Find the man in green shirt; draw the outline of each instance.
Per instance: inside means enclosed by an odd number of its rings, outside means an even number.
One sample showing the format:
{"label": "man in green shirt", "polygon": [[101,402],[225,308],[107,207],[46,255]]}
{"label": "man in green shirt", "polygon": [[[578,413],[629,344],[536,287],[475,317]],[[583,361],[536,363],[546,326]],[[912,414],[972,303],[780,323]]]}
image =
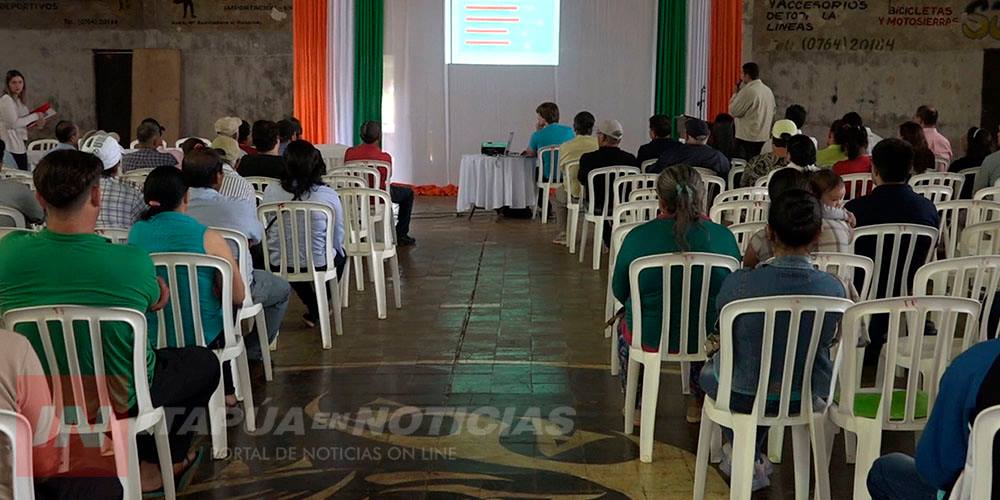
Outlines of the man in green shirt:
{"label": "man in green shirt", "polygon": [[[165,284],[157,279],[150,255],[137,247],[114,244],[94,233],[101,204],[100,179],[103,165],[95,155],[63,149],[50,153],[40,162],[33,175],[37,199],[47,213],[47,228],[37,232],[14,232],[0,240],[0,314],[20,308],[63,304],[105,308],[118,307],[143,312],[163,308],[169,296]],[[187,453],[194,433],[189,429],[180,432],[182,425],[193,411],[203,411],[218,383],[220,372],[218,360],[212,351],[200,347],[155,350],[147,343],[146,361],[152,405],[166,408],[170,427],[170,447],[176,473],[183,470],[195,459]],[[133,415],[137,412],[132,363],[134,334],[125,324],[107,324],[102,327],[102,351],[116,413]],[[156,447],[151,436],[141,436],[137,440],[144,491],[160,488]],[[76,350],[83,375],[94,373],[93,352],[87,335],[79,335]],[[50,333],[59,367],[44,366],[47,373],[68,373],[61,330],[56,327]],[[35,326],[17,328],[30,342],[42,361],[46,359],[38,330]]]}

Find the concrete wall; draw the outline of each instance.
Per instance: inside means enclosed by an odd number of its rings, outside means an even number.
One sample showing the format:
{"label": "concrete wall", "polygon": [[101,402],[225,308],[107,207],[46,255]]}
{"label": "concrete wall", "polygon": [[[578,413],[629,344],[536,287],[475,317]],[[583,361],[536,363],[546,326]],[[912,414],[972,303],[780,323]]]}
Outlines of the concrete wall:
{"label": "concrete wall", "polygon": [[936,106],[940,114],[939,128],[951,141],[957,157],[961,155],[959,139],[969,127],[979,125],[982,105],[983,52],[979,50],[929,51],[904,51],[873,53],[847,53],[763,52],[753,38],[753,0],[744,0],[744,59],[756,61],[761,67],[762,79],[774,91],[780,116],[789,104],[798,103],[806,107],[809,113],[806,132],[820,139],[822,147],[830,123],[850,111],[859,111],[868,126],[883,137],[896,136],[899,124],[911,119],[916,108],[923,103]]}
{"label": "concrete wall", "polygon": [[[60,114],[60,118],[73,120],[84,130],[96,128],[93,49],[176,48],[182,51],[182,134],[210,136],[215,118],[234,114],[250,121],[262,118],[276,119],[292,114],[292,35],[290,30],[282,31],[171,32],[155,30],[0,30],[0,39],[4,40],[5,52],[2,71],[15,67],[26,75],[29,93],[29,106],[49,99]],[[40,135],[51,136],[51,123]]]}

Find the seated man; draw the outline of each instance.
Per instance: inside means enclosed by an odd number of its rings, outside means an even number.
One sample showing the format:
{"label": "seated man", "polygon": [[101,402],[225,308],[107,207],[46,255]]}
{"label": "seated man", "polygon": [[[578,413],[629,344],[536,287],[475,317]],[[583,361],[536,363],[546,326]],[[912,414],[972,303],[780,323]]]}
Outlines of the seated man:
{"label": "seated man", "polygon": [[[34,172],[36,196],[47,211],[47,227],[39,232],[9,234],[0,246],[0,314],[16,308],[65,304],[105,308],[120,307],[142,312],[161,309],[170,297],[165,284],[157,279],[152,261],[146,252],[134,246],[114,244],[94,233],[100,209],[102,164],[95,156],[75,151],[56,151],[44,157]],[[169,437],[175,477],[179,477],[197,461],[194,453],[189,454],[195,430],[185,423],[189,419],[207,418],[204,408],[218,384],[220,371],[218,359],[211,350],[199,347],[154,350],[146,346],[151,404],[166,409],[170,424]],[[116,404],[116,412],[134,415],[137,410],[132,379],[133,336],[131,331],[121,325],[109,324],[102,329],[104,357],[108,374],[112,376],[112,399]],[[143,491],[153,491],[161,486],[156,449],[152,435],[140,435],[137,440]],[[86,344],[77,347],[82,370],[92,372],[90,346]],[[25,327],[20,333],[28,338],[37,353],[43,353],[37,329]]]}
{"label": "seated man", "polygon": [[741,178],[741,187],[751,187],[760,179],[768,176],[770,172],[788,165],[788,152],[787,148],[788,142],[796,132],[796,128],[793,122],[783,119],[775,122],[772,127],[770,143],[772,147],[770,152],[763,152],[750,160]]}
{"label": "seated man", "polygon": [[241,119],[237,117],[224,117],[217,120],[214,125],[216,136],[209,147],[222,151],[224,160],[231,166],[236,168],[239,162],[245,154],[237,141]]}
{"label": "seated man", "polygon": [[138,143],[135,151],[124,155],[121,161],[122,174],[137,169],[155,168],[161,166],[178,166],[178,160],[170,154],[157,150],[163,145],[160,125],[145,120],[137,127],[136,136]]}
{"label": "seated man", "polygon": [[129,229],[147,208],[141,192],[133,184],[120,180],[117,176],[121,164],[122,150],[117,141],[111,136],[104,136],[96,140],[95,145],[97,149],[93,152],[102,162],[103,170],[100,182],[101,190],[101,208],[97,223],[97,227]]}
{"label": "seated man", "polygon": [[[41,207],[35,199],[34,195],[30,188],[25,184],[12,179],[0,179],[0,205],[15,209],[23,215],[27,223],[34,224],[43,223],[45,215]],[[13,226],[13,222],[9,218],[0,216],[0,227],[6,227]],[[0,162],[0,171],[8,168],[17,169],[16,164],[12,165]],[[5,143],[0,139],[0,158],[6,154]]]}
{"label": "seated man", "polygon": [[[224,177],[222,186],[219,192],[226,197],[256,205],[256,192],[251,184],[233,169],[230,164],[224,161],[223,166]],[[191,138],[182,143],[180,147],[184,155],[196,150],[205,149],[212,149],[206,147],[199,139]],[[226,156],[225,150],[214,150],[221,156]]]}
{"label": "seated man", "polygon": [[[203,149],[193,151],[185,157],[182,167],[185,182],[189,188],[187,214],[209,228],[221,228],[235,230],[245,235],[250,246],[259,245],[263,235],[263,226],[257,217],[255,205],[222,196],[219,192],[224,178],[222,161],[213,150]],[[277,336],[287,308],[291,290],[287,281],[267,271],[254,269],[250,278],[250,290],[253,301],[263,306],[270,344]],[[244,336],[248,357],[253,360],[262,360],[262,355],[257,334]],[[238,253],[234,250],[234,255],[239,258]]]}
{"label": "seated man", "polygon": [[654,115],[649,120],[649,134],[650,142],[641,146],[637,153],[637,160],[642,163],[648,160],[658,159],[667,151],[676,147],[680,146],[680,142],[671,138],[671,118],[666,115]]}
{"label": "seated man", "polygon": [[252,139],[256,154],[245,156],[239,165],[238,172],[243,177],[259,176],[280,179],[285,175],[285,160],[279,153],[278,130],[277,125],[273,122],[265,120],[259,120],[253,124],[252,133]]}
{"label": "seated man", "polygon": [[59,143],[53,150],[63,150],[67,149],[76,150],[79,138],[79,129],[75,124],[69,121],[64,120],[57,123],[54,130],[55,136]]}
{"label": "seated man", "polygon": [[258,152],[251,143],[251,135],[252,129],[250,124],[245,120],[241,120],[241,124],[238,130],[238,135],[237,139],[240,149],[247,155],[256,155]]}
{"label": "seated man", "polygon": [[[578,162],[583,154],[595,151],[599,148],[596,138],[592,135],[595,122],[595,117],[589,111],[582,111],[574,117],[574,138],[560,145],[558,168],[563,171],[564,184],[572,194],[574,201],[581,196],[581,188],[577,176],[579,169],[579,163],[570,168],[569,163]],[[566,189],[558,189],[555,198],[555,209],[559,233],[553,241],[554,244],[566,245],[567,207],[568,199]]]}
{"label": "seated man", "polygon": [[697,118],[688,118],[685,123],[685,143],[664,152],[654,166],[647,171],[651,173],[658,173],[670,166],[678,164],[686,164],[690,166],[708,168],[716,172],[719,177],[726,179],[731,167],[730,161],[723,153],[707,145],[710,133],[707,123]]}
{"label": "seated man", "polygon": [[[971,426],[980,412],[990,407],[1000,404],[1000,393],[996,389],[1000,383],[1000,340],[993,339],[976,344],[953,360],[942,376],[931,415],[917,445],[916,458],[900,453],[892,453],[876,460],[869,472],[867,480],[868,491],[874,500],[935,500],[949,497],[948,493],[954,486],[966,463]],[[997,491],[998,476],[993,473],[993,492]]]}
{"label": "seated man", "polygon": [[[536,157],[541,149],[552,146],[558,146],[574,138],[573,130],[569,127],[559,123],[560,113],[558,106],[552,102],[545,102],[536,107],[536,130],[531,136],[528,148],[524,151],[524,155],[530,157]],[[550,157],[544,156],[542,166],[544,179],[549,179],[555,166],[550,164]],[[558,162],[558,156],[554,159]]]}
{"label": "seated man", "polygon": [[[363,145],[352,147],[345,151],[345,162],[357,160],[370,160],[383,161],[392,164],[392,157],[381,149],[382,131],[381,122],[369,121],[363,124],[360,133]],[[399,212],[396,224],[397,244],[401,246],[412,245],[417,241],[409,235],[409,229],[414,201],[414,191],[409,187],[390,183],[388,187],[392,203],[399,203]],[[385,180],[388,173],[379,169],[383,182],[377,189],[386,190]]]}
{"label": "seated man", "polygon": [[279,138],[279,154],[283,156],[286,148],[289,143],[296,140],[301,140],[303,131],[301,123],[296,117],[290,117],[290,118],[282,120],[277,123]]}
{"label": "seated man", "polygon": [[[769,210],[767,231],[774,250],[775,259],[752,270],[742,269],[730,274],[723,283],[716,300],[719,312],[729,303],[743,299],[791,295],[808,295],[846,298],[845,289],[834,275],[816,269],[809,256],[820,235],[822,223],[821,203],[809,191],[793,189],[785,192],[772,202]],[[762,344],[763,317],[759,315],[744,315],[737,318],[732,331],[734,362],[730,406],[734,412],[750,413],[756,396]],[[830,350],[840,321],[826,320],[823,325],[814,362],[811,382],[814,395],[828,394],[833,371]],[[700,387],[710,397],[717,400],[719,388],[720,359],[717,353],[708,360],[700,375]],[[752,487],[754,491],[769,486],[769,466],[761,450],[766,431],[759,427],[757,439],[758,453]],[[778,387],[781,383],[785,345],[776,341],[773,362],[770,368],[771,386]],[[800,345],[808,345],[813,329],[812,322],[803,320],[798,333]],[[720,469],[728,475],[731,462],[728,443],[722,448],[725,454]],[[787,332],[789,318],[776,320],[776,332]],[[733,436],[731,430],[724,429],[723,433],[730,444]],[[768,411],[777,411],[777,401],[772,405],[769,399]]]}
{"label": "seated man", "polygon": [[[605,120],[599,125],[597,135],[599,147],[597,151],[584,154],[580,157],[580,168],[576,178],[585,189],[590,189],[588,185],[588,177],[591,172],[599,168],[615,166],[639,166],[635,156],[621,149],[620,144],[623,137],[623,129],[621,123],[616,120]],[[595,178],[593,193],[587,193],[587,197],[592,197],[595,207],[603,208],[605,201],[605,181],[603,176],[599,176]],[[612,231],[610,222],[606,222],[603,234],[604,243],[609,246]],[[608,214],[610,214],[614,204],[613,197],[607,200]],[[610,185],[607,190],[611,192]]]}

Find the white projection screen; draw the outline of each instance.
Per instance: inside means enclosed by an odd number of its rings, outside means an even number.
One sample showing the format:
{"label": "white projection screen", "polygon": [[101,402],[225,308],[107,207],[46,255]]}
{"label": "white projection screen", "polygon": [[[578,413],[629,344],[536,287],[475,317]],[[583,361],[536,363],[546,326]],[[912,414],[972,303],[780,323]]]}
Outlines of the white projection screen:
{"label": "white projection screen", "polygon": [[485,65],[557,66],[559,62],[560,20],[560,0],[447,0],[445,10],[446,20],[446,64]]}

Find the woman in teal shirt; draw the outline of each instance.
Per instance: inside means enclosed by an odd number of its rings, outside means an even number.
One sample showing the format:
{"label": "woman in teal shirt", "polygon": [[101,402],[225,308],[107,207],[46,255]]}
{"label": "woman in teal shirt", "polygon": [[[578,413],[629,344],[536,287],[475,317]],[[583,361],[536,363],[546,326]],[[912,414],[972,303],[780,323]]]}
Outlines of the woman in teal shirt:
{"label": "woman in teal shirt", "polygon": [[[144,249],[150,253],[179,252],[202,254],[220,257],[228,261],[232,269],[232,298],[234,307],[242,305],[244,300],[244,285],[236,262],[228,245],[220,234],[208,228],[186,214],[188,205],[188,191],[180,169],[172,166],[162,166],[152,171],[146,179],[144,187],[144,198],[149,208],[131,228],[128,243]],[[201,318],[206,343],[209,348],[222,347],[224,341],[222,305],[217,290],[217,277],[212,269],[198,269],[198,288]],[[194,327],[186,276],[179,273],[178,277],[185,346],[195,345]],[[168,303],[165,313],[166,339],[169,347],[175,347],[175,327],[171,311],[175,305]],[[158,337],[157,313],[149,312],[147,316],[149,342],[155,342]],[[225,368],[227,394],[232,394],[230,371]],[[166,280],[166,269],[159,268],[156,272]]]}
{"label": "woman in teal shirt", "polygon": [[[691,166],[681,164],[668,167],[658,176],[657,187],[661,216],[632,230],[626,237],[618,254],[612,284],[613,294],[625,307],[625,319],[619,322],[619,356],[621,363],[621,380],[624,388],[628,363],[628,347],[631,343],[631,309],[629,267],[634,260],[645,256],[684,252],[701,252],[718,254],[740,259],[740,253],[735,237],[728,229],[707,219],[702,206],[703,180]],[[650,270],[641,275],[639,287],[642,298],[642,346],[645,351],[656,351],[660,349],[663,300],[662,272]],[[712,272],[705,323],[710,329],[716,322],[715,296],[728,272],[717,268]],[[688,422],[698,422],[703,395],[695,381],[703,363],[691,363],[691,380],[695,397],[688,403]],[[680,300],[683,291],[680,269],[671,280],[672,311],[680,311]],[[676,315],[670,319],[670,336],[667,343],[669,351],[679,351],[680,318]],[[689,349],[698,349],[698,308],[694,306],[689,324]],[[700,302],[701,272],[693,272],[691,283],[691,299],[694,304]]]}

